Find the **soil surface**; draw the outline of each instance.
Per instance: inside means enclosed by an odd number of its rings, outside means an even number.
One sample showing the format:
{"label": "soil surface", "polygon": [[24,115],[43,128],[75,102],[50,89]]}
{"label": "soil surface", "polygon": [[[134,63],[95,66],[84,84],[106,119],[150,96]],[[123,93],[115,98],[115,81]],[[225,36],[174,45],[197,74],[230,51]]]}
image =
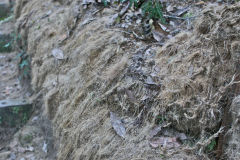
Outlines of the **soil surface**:
{"label": "soil surface", "polygon": [[[52,148],[53,148],[51,132],[50,122],[46,122],[44,118],[40,116],[38,109],[39,108],[35,108],[33,115],[30,119],[25,126],[9,127],[0,127],[0,160],[51,160],[55,159],[55,153]],[[20,84],[20,78],[18,69],[19,67],[19,53],[15,51],[12,52],[0,53],[0,100],[13,99],[29,99],[30,93],[28,93],[26,89],[22,88]],[[0,24],[0,33],[8,35],[14,33],[14,21],[4,23]]]}

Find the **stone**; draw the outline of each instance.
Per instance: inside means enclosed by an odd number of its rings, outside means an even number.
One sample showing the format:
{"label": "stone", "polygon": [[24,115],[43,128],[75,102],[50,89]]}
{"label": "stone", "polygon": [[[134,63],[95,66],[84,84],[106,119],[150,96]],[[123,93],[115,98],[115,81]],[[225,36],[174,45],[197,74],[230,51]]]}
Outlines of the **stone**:
{"label": "stone", "polygon": [[0,153],[0,159],[2,160],[6,160],[10,157],[11,153],[10,151],[8,151]]}
{"label": "stone", "polygon": [[1,100],[0,103],[0,118],[1,116],[0,126],[4,128],[13,127],[19,127],[26,123],[31,116],[32,110],[32,104],[30,103],[26,100],[13,100],[7,99],[9,100]]}

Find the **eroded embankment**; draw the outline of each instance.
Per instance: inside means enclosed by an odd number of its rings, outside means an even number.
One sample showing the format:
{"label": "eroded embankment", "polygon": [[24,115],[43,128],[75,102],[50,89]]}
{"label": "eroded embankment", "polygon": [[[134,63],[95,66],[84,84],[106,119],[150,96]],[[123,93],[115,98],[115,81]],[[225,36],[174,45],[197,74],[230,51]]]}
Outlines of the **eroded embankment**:
{"label": "eroded embankment", "polygon": [[[159,159],[165,157],[169,159],[190,158],[200,158],[197,156],[203,156],[207,146],[217,137],[221,137],[220,133],[224,133],[220,128],[230,124],[225,119],[233,97],[239,93],[238,85],[233,82],[238,81],[238,67],[240,50],[239,5],[222,8],[215,7],[204,9],[202,17],[198,18],[194,33],[181,33],[171,40],[161,48],[139,42],[133,39],[125,37],[123,33],[109,28],[111,18],[114,12],[110,8],[99,12],[94,12],[97,6],[92,6],[85,11],[78,1],[70,1],[64,5],[46,0],[40,1],[36,0],[26,1],[19,0],[16,6],[17,30],[26,41],[18,43],[26,48],[26,52],[31,57],[32,73],[32,86],[36,93],[41,92],[44,102],[43,106],[46,114],[51,118],[54,124],[54,133],[59,141],[58,159]],[[155,126],[167,126],[177,132],[185,133],[193,144],[192,148],[183,145],[179,148],[167,150],[150,148],[149,141],[152,137],[150,133]],[[111,127],[109,111],[116,113],[123,119],[127,132],[125,140],[118,136]],[[52,51],[57,48],[63,51],[64,57],[57,58],[52,55]],[[237,157],[232,151],[228,156]],[[216,151],[217,156],[221,155],[220,151]],[[218,149],[222,149],[219,140]],[[225,144],[223,138],[218,138]],[[237,88],[233,92],[232,87]],[[158,136],[164,133],[158,132]]]}

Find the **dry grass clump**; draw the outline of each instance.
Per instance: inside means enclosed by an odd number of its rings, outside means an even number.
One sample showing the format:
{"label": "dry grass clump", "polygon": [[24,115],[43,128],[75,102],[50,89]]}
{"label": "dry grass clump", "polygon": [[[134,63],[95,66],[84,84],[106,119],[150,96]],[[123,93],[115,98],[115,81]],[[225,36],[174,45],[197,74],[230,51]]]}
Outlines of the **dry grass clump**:
{"label": "dry grass clump", "polygon": [[[179,41],[173,40],[159,51],[158,62],[160,70],[159,75],[165,75],[162,81],[163,89],[159,95],[158,98],[164,101],[166,106],[170,107],[168,114],[171,113],[169,119],[173,122],[173,126],[180,130],[199,136],[200,152],[212,141],[208,141],[209,143],[203,143],[211,134],[218,133],[215,137],[217,137],[226,132],[227,128],[223,125],[226,118],[224,116],[227,111],[223,109],[227,107],[231,104],[232,96],[235,96],[240,93],[233,89],[236,83],[239,83],[239,78],[235,75],[239,74],[239,53],[240,27],[239,23],[240,19],[238,15],[240,7],[238,3],[237,5],[224,8],[220,11],[218,7],[207,9],[203,12],[203,16],[197,20],[195,32],[187,37],[190,37],[188,39]],[[184,37],[184,34],[181,34],[176,37]],[[218,127],[225,127],[225,130]],[[219,17],[216,13],[220,13]]]}
{"label": "dry grass clump", "polygon": [[[141,43],[143,49],[136,51],[133,45],[128,46],[121,33],[104,29],[111,17],[99,17],[95,20],[81,26],[81,22],[93,18],[87,9],[85,14],[80,6],[79,16],[73,27],[67,29],[64,21],[67,16],[78,3],[71,3],[63,9],[56,9],[52,2],[33,0],[27,3],[17,24],[21,25],[21,20],[30,10],[45,2],[49,5],[42,8],[41,13],[46,13],[52,8],[53,13],[49,17],[52,23],[49,23],[47,19],[41,19],[42,27],[38,30],[30,25],[34,20],[39,20],[39,15],[33,12],[26,26],[29,26],[28,33],[28,52],[32,58],[43,63],[33,63],[33,78],[32,83],[36,92],[43,90],[46,110],[53,120],[55,127],[55,135],[59,141],[59,148],[58,159],[139,159],[161,159],[162,154],[167,155],[167,159],[191,158],[196,159],[196,155],[204,155],[205,148],[217,137],[224,132],[222,127],[225,112],[224,108],[229,104],[236,93],[230,94],[231,88],[238,82],[238,65],[240,33],[239,16],[240,4],[223,8],[214,7],[206,9],[196,24],[196,30],[192,33],[182,33],[178,35],[157,51],[155,56],[154,49],[146,47]],[[192,154],[188,155],[184,151],[176,150],[170,153],[157,149],[152,149],[149,145],[149,132],[154,126],[163,124],[195,138],[196,144],[190,149]],[[110,110],[123,119],[127,134],[124,140],[117,136],[112,128],[109,117]],[[58,45],[62,47],[66,61],[56,61],[50,54],[52,49]],[[49,29],[49,25],[56,30],[50,40],[44,33]],[[61,43],[56,44],[66,33],[69,37]],[[117,51],[119,47],[126,53],[130,53],[131,57]],[[228,154],[234,158],[233,152],[228,150]],[[164,122],[158,122],[159,115]],[[234,145],[229,149],[235,151]],[[234,135],[238,136],[237,128]]]}
{"label": "dry grass clump", "polygon": [[112,80],[116,78],[126,66],[128,61],[128,57],[126,55],[124,56],[113,65],[110,65],[112,66],[108,68],[104,75],[104,78],[107,80]]}

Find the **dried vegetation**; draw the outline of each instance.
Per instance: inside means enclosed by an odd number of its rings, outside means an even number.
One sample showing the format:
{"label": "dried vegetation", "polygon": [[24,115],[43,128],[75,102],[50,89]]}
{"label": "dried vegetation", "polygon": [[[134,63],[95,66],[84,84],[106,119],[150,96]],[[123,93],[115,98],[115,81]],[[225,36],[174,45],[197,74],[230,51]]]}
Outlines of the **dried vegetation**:
{"label": "dried vegetation", "polygon": [[[226,154],[233,159],[239,159],[237,152],[240,147],[235,143],[239,136],[237,125],[238,121],[234,121],[232,126],[229,146],[226,145],[225,135],[230,127],[231,121],[228,115],[230,109],[238,111],[237,105],[231,105],[233,98],[239,94],[239,52],[240,30],[239,19],[240,4],[224,7],[210,6],[203,11],[202,16],[196,19],[194,33],[187,32],[181,33],[171,39],[162,47],[157,47],[153,45],[146,45],[143,41],[138,42],[134,39],[124,37],[124,32],[116,32],[106,27],[110,24],[112,16],[108,14],[110,9],[102,11],[92,9],[84,10],[78,1],[74,1],[63,7],[56,2],[32,0],[25,4],[17,21],[19,32],[27,36],[27,53],[32,57],[32,85],[36,93],[42,91],[47,113],[53,121],[54,125],[55,135],[59,140],[58,159],[160,159],[164,158],[171,159],[190,158],[194,159],[205,158],[213,156],[222,157]],[[166,149],[158,147],[154,149],[148,143],[157,137],[167,137],[167,142],[175,143],[175,139],[168,137],[179,137],[180,133],[186,135],[180,146]],[[117,135],[111,126],[110,117],[110,112],[116,113],[121,118],[126,130],[126,135],[124,139]],[[51,50],[56,47],[61,48],[66,59],[58,61],[51,56]],[[209,147],[216,149],[215,153],[209,153],[206,149],[215,140],[218,145]],[[46,18],[42,18],[50,9],[52,13]],[[234,119],[238,120],[236,114]],[[72,16],[68,16],[70,11]],[[96,13],[94,17],[91,13]],[[224,147],[227,148],[221,152]]]}

